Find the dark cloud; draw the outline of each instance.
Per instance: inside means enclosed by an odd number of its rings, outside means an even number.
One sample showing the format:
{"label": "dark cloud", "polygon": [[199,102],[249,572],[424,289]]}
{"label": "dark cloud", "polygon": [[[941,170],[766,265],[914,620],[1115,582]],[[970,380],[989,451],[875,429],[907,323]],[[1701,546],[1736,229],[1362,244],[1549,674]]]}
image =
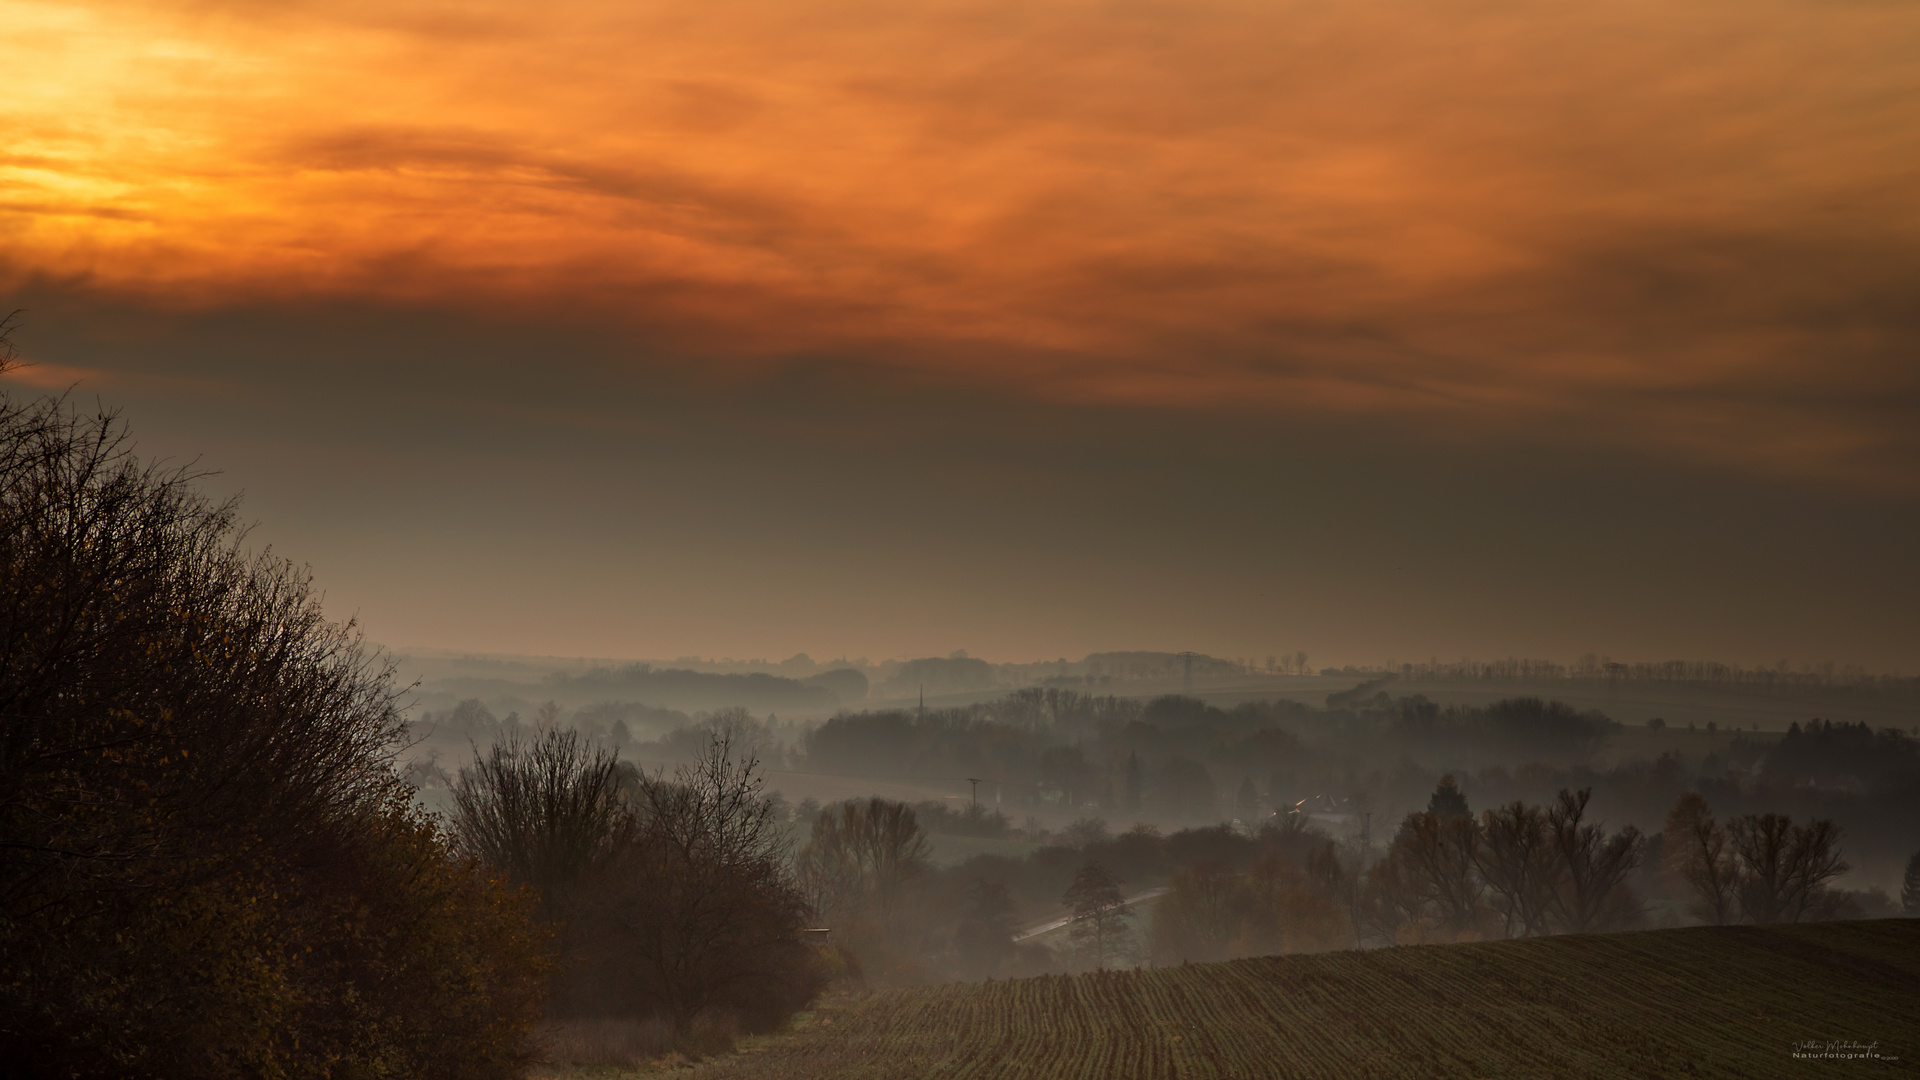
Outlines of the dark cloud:
{"label": "dark cloud", "polygon": [[[543,652],[641,655],[940,654],[960,646],[991,656],[1040,656],[1120,645],[1252,654],[1303,647],[1328,660],[1523,653],[1854,660],[1894,668],[1912,656],[1920,579],[1908,551],[1919,520],[1911,500],[1694,465],[1651,448],[1625,449],[1542,430],[1498,440],[1439,434],[1375,414],[1341,417],[1037,401],[901,381],[898,370],[819,360],[756,379],[707,378],[676,362],[644,367],[626,344],[570,328],[348,306],[163,317],[35,296],[31,349],[118,376],[101,392],[128,409],[148,450],[221,468],[219,490],[246,490],[259,541],[313,563],[340,614],[357,611],[383,640]],[[145,370],[249,387],[241,398],[136,381]]]}
{"label": "dark cloud", "polygon": [[1920,17],[1912,6],[1753,0],[1575,6],[1532,0],[1031,3],[719,0],[700,5],[308,2],[281,4],[22,4],[0,57],[11,78],[0,116],[18,136],[0,161],[0,287],[28,307],[38,384],[76,381],[130,403],[168,451],[227,462],[270,528],[339,568],[340,591],[406,637],[516,647],[540,637],[632,642],[630,651],[785,649],[890,651],[1194,645],[1231,653],[1295,631],[1344,650],[1628,650],[1902,658],[1913,651],[1912,505],[1920,482],[1920,203]]}

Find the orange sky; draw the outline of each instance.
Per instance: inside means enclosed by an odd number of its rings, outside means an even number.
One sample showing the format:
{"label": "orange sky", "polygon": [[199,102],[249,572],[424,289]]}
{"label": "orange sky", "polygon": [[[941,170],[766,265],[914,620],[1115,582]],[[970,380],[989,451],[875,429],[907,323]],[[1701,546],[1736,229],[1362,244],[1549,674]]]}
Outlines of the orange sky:
{"label": "orange sky", "polygon": [[1015,396],[1212,410],[1400,414],[1442,433],[1533,429],[1601,445],[1659,445],[1698,461],[1910,491],[1917,443],[1908,412],[1883,406],[1920,390],[1911,312],[1920,252],[1920,6],[1870,2],[1283,2],[832,2],[60,3],[2,2],[0,227],[6,273],[192,308],[347,297],[566,319],[669,345],[681,363],[736,373],[823,354]]}
{"label": "orange sky", "polygon": [[214,494],[245,493],[255,539],[312,565],[332,610],[392,643],[561,655],[975,655],[1023,660],[1133,647],[1360,662],[1436,655],[1830,660],[1914,670],[1920,634],[1920,4],[1900,0],[797,0],[414,2],[391,0],[0,0],[0,312],[24,307],[14,384],[125,410],[144,454],[205,465]]}

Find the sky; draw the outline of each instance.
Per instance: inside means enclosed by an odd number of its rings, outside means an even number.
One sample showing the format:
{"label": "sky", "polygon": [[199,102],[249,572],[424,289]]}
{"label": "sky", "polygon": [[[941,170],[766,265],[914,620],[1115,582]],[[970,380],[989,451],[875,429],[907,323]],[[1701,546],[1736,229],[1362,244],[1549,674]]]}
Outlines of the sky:
{"label": "sky", "polygon": [[145,452],[212,471],[210,493],[243,495],[255,542],[311,567],[332,611],[393,646],[574,656],[975,656],[1016,661],[1148,647],[1250,657],[1307,650],[1315,664],[1510,656],[1854,663],[1914,673],[1920,658],[1920,8],[1900,0],[1712,0],[1571,5],[1543,0],[1024,0],[447,3],[0,0],[0,308],[23,308],[12,394],[59,392],[122,411]]}

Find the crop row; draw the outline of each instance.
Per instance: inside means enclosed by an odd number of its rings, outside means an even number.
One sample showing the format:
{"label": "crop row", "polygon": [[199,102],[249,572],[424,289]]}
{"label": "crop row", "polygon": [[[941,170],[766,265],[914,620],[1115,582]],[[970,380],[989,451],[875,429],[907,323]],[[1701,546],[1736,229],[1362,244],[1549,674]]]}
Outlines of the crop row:
{"label": "crop row", "polygon": [[1883,1052],[1920,1061],[1920,920],[1773,928],[1705,928],[1284,957],[867,994],[821,1010],[793,1035],[695,1071],[700,1078],[767,1080],[786,1077],[1099,1078],[1663,1076],[1802,1077],[1859,1065],[1795,1059],[1795,1042],[1844,1039],[1880,1043]]}

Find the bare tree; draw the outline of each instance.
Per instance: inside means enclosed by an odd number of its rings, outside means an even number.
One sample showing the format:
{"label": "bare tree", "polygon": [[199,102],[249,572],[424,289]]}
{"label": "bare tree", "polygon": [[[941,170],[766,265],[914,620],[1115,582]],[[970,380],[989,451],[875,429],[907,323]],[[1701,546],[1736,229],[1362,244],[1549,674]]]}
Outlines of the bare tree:
{"label": "bare tree", "polygon": [[774,734],[765,721],[758,719],[747,708],[735,706],[695,715],[695,724],[677,729],[667,736],[666,743],[675,755],[685,760],[695,759],[703,753],[710,739],[718,738],[727,742],[739,757],[751,756],[760,761],[778,760],[780,751]]}
{"label": "bare tree", "polygon": [[1387,858],[1402,864],[1405,884],[1413,890],[1413,894],[1436,915],[1441,925],[1458,932],[1478,925],[1483,909],[1484,886],[1475,872],[1476,856],[1480,838],[1476,822],[1469,816],[1454,816],[1430,812],[1408,814]]}
{"label": "bare tree", "polygon": [[1785,814],[1746,815],[1730,822],[1727,831],[1740,870],[1737,890],[1743,917],[1757,923],[1794,922],[1831,913],[1839,900],[1826,889],[1826,883],[1849,868],[1838,846],[1840,828],[1829,820],[1815,820],[1797,828]]}
{"label": "bare tree", "polygon": [[1584,822],[1584,814],[1591,795],[1590,787],[1576,793],[1563,789],[1553,807],[1547,811],[1547,825],[1564,874],[1553,910],[1563,929],[1580,933],[1629,925],[1640,918],[1643,911],[1626,886],[1626,878],[1639,864],[1643,847],[1639,831],[1630,825],[1608,838],[1602,824]]}
{"label": "bare tree", "polygon": [[19,327],[20,310],[16,309],[0,319],[0,374],[16,366],[18,359],[18,347],[11,334]]}
{"label": "bare tree", "polygon": [[802,885],[816,909],[836,919],[870,920],[883,934],[893,932],[903,892],[925,871],[930,850],[913,809],[903,803],[874,798],[865,801],[851,800],[824,811],[815,819],[809,843],[796,860]]}
{"label": "bare tree", "polygon": [[1742,914],[1756,923],[1772,923],[1782,921],[1790,901],[1792,871],[1789,845],[1792,828],[1790,818],[1783,814],[1744,815],[1730,822],[1728,830],[1733,850],[1741,871],[1738,890]]}
{"label": "bare tree", "polygon": [[799,936],[808,910],[785,864],[785,842],[750,755],[741,758],[726,737],[711,737],[702,753],[672,778],[640,775],[573,731],[546,726],[531,738],[512,731],[475,765],[462,770],[455,794],[455,828],[463,848],[540,891],[548,918],[559,924],[568,966],[552,1004],[559,1013],[616,1012],[663,1015],[682,1033],[702,1011],[726,1011],[765,1027],[797,1009],[819,986],[816,965]]}
{"label": "bare tree", "polygon": [[1676,884],[1684,881],[1684,866],[1689,857],[1696,824],[1702,817],[1711,817],[1711,810],[1703,797],[1695,792],[1685,792],[1678,798],[1668,812],[1661,834],[1659,873],[1671,883]]}
{"label": "bare tree", "polygon": [[619,962],[615,988],[660,1010],[683,1032],[702,1011],[723,1010],[745,1017],[751,1026],[769,1026],[804,1004],[820,986],[820,973],[800,935],[808,908],[785,862],[785,840],[757,774],[758,758],[738,755],[727,736],[715,735],[699,759],[678,769],[672,783],[656,775],[640,783],[639,835],[614,864],[596,922],[608,931]]}
{"label": "bare tree", "polygon": [[1507,806],[1483,813],[1481,833],[1482,843],[1475,853],[1475,864],[1491,892],[1491,906],[1500,914],[1506,936],[1540,936],[1549,932],[1549,919],[1566,874],[1545,814],[1539,806],[1528,806],[1517,800]]}
{"label": "bare tree", "polygon": [[1810,918],[1834,918],[1845,902],[1845,897],[1839,892],[1828,888],[1827,883],[1850,869],[1839,845],[1842,829],[1830,819],[1815,819],[1795,828],[1790,843],[1791,872],[1787,913],[1792,922]]}
{"label": "bare tree", "polygon": [[1070,912],[1069,937],[1084,948],[1090,944],[1095,967],[1104,969],[1110,948],[1118,944],[1130,931],[1129,921],[1134,914],[1125,907],[1118,880],[1098,862],[1089,861],[1081,866],[1061,900]]}
{"label": "bare tree", "polygon": [[1713,925],[1724,925],[1733,922],[1738,911],[1740,871],[1733,855],[1726,831],[1717,824],[1709,813],[1694,819],[1688,827],[1682,872],[1695,897],[1690,909],[1695,916]]}
{"label": "bare tree", "polygon": [[453,829],[457,842],[467,854],[540,891],[547,917],[560,922],[571,916],[572,894],[585,885],[631,839],[636,817],[621,795],[621,769],[612,751],[591,748],[576,731],[547,726],[531,737],[515,732],[498,741],[472,765],[461,768],[454,789]]}
{"label": "bare tree", "polygon": [[[1223,960],[1233,955],[1243,931],[1243,922],[1252,913],[1248,901],[1276,900],[1263,906],[1272,912],[1278,909],[1277,895],[1283,883],[1280,866],[1264,865],[1244,884],[1229,864],[1216,860],[1205,860],[1174,873],[1169,893],[1155,907],[1150,936],[1155,963]],[[1094,934],[1098,927],[1089,922],[1076,941]]]}
{"label": "bare tree", "polygon": [[1363,886],[1356,889],[1353,913],[1357,934],[1369,934],[1377,941],[1390,945],[1398,943],[1400,931],[1424,917],[1426,903],[1413,883],[1405,860],[1397,860],[1391,851],[1366,872]]}

